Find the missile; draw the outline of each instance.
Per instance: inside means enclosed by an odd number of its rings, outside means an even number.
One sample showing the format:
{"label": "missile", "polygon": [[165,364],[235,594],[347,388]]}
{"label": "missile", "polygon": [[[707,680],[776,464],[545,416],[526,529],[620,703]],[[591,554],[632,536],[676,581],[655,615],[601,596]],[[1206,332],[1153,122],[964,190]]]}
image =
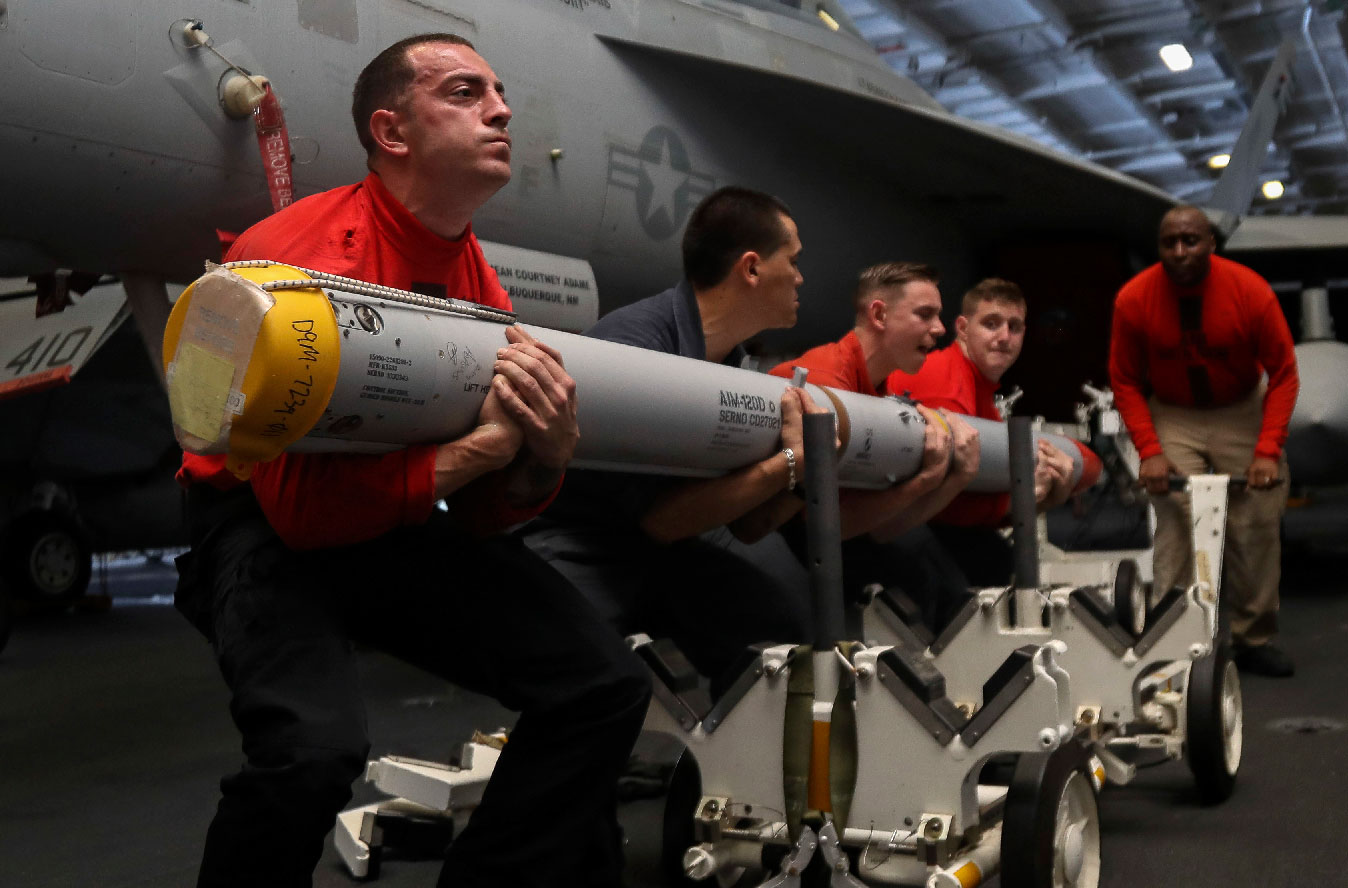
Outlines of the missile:
{"label": "missile", "polygon": [[[507,344],[503,327],[515,321],[512,313],[466,302],[431,297],[269,261],[249,261],[209,267],[177,300],[166,329],[163,358],[176,437],[185,450],[199,454],[226,453],[236,473],[285,452],[382,452],[415,443],[448,441],[472,429],[492,379],[496,351]],[[572,464],[578,467],[702,477],[718,475],[769,457],[780,447],[780,399],[789,382],[778,377],[526,325],[525,330],[558,350],[577,385],[581,438]],[[815,402],[834,413],[839,436],[838,475],[842,486],[879,489],[913,476],[921,463],[924,419],[910,402],[806,385]],[[1005,424],[970,419],[980,432],[981,460],[971,491],[1005,491],[1010,483]],[[1084,489],[1099,476],[1099,459],[1079,443],[1056,435],[1043,435],[1074,457],[1074,487]]]}
{"label": "missile", "polygon": [[1348,376],[1348,345],[1336,339],[1329,309],[1327,288],[1309,287],[1301,293],[1302,340],[1295,348],[1300,387],[1297,401],[1289,422],[1285,451],[1293,483],[1312,486],[1344,484],[1348,480],[1348,470],[1341,456],[1348,447],[1348,405],[1337,386]]}

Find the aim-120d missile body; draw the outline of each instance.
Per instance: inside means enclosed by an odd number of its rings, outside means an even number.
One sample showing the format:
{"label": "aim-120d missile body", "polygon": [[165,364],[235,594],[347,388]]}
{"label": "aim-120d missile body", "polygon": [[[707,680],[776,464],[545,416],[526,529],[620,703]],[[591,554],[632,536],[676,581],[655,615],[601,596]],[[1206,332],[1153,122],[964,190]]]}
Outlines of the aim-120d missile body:
{"label": "aim-120d missile body", "polygon": [[[281,452],[380,452],[415,443],[453,440],[472,429],[492,378],[496,350],[506,344],[504,327],[515,319],[511,313],[459,301],[434,298],[265,261],[213,266],[179,298],[167,327],[163,356],[176,435],[186,451],[229,454],[231,467],[243,474],[249,464],[276,458]],[[717,475],[768,457],[780,446],[780,403],[786,379],[546,329],[524,328],[560,351],[578,389],[581,439],[572,464],[583,467],[692,476]],[[835,414],[839,436],[838,473],[842,486],[879,489],[912,476],[921,462],[925,421],[911,403],[807,385],[813,399]],[[1005,425],[974,420],[979,430],[983,456],[970,490],[1006,490],[1010,484]],[[1074,481],[1078,490],[1094,482],[1100,467],[1095,455],[1070,439],[1047,436],[1074,457]]]}

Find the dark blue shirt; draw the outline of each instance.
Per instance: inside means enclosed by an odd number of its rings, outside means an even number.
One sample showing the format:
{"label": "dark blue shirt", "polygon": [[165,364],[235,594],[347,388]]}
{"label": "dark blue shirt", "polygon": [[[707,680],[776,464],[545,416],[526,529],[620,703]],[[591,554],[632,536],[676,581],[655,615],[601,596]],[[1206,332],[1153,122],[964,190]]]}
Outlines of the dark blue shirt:
{"label": "dark blue shirt", "polygon": [[[585,333],[591,337],[699,360],[706,360],[706,345],[697,301],[691,285],[685,280],[668,290],[608,313]],[[561,492],[545,514],[546,518],[559,523],[607,524],[615,528],[640,533],[637,524],[653,502],[671,481],[667,476],[577,469],[569,469]],[[722,363],[739,367],[747,352],[737,344]]]}
{"label": "dark blue shirt", "polygon": [[[685,280],[673,288],[611,312],[599,320],[585,335],[592,337],[700,360],[706,360],[706,345],[701,323],[699,307],[691,285]],[[722,363],[738,368],[747,354],[741,345],[736,345]]]}

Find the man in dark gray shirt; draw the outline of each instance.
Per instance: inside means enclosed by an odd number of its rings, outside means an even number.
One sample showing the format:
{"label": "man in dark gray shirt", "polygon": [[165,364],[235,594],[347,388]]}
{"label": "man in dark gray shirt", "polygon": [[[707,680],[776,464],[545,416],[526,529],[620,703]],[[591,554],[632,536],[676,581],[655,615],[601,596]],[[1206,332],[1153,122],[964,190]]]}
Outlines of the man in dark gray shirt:
{"label": "man in dark gray shirt", "polygon": [[[802,503],[792,491],[803,470],[802,413],[819,410],[803,390],[791,388],[782,396],[782,450],[761,461],[719,478],[689,480],[647,475],[571,470],[557,501],[525,529],[527,543],[588,596],[620,632],[670,637],[718,692],[732,662],[747,645],[763,641],[786,643],[809,640],[808,577],[773,529],[796,513]],[[766,329],[792,327],[796,321],[801,244],[788,208],[772,196],[731,186],[711,194],[694,210],[682,241],[685,279],[673,288],[606,315],[587,335],[662,352],[739,367],[745,355],[742,342]]]}

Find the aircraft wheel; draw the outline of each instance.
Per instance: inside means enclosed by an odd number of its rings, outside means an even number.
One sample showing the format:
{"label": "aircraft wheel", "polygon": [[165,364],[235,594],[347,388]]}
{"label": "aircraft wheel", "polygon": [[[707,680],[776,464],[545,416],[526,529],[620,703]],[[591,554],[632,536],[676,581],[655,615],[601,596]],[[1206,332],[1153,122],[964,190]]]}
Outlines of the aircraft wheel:
{"label": "aircraft wheel", "polygon": [[72,515],[56,510],[34,510],[17,515],[6,528],[1,568],[14,598],[50,605],[69,606],[87,590],[92,571],[92,550],[88,537]]}
{"label": "aircraft wheel", "polygon": [[1087,771],[1088,755],[1084,746],[1070,741],[1052,752],[1021,754],[1005,800],[1001,845],[1001,884],[1021,888],[1098,888],[1101,867],[1099,815],[1094,787]]}
{"label": "aircraft wheel", "polygon": [[1207,805],[1225,801],[1233,791],[1243,746],[1243,705],[1238,671],[1226,645],[1219,645],[1214,652],[1192,663],[1186,687],[1187,736],[1185,745],[1186,759],[1194,776],[1201,800]]}
{"label": "aircraft wheel", "polygon": [[1139,638],[1145,631],[1147,618],[1147,598],[1138,565],[1134,559],[1124,559],[1118,564],[1113,590],[1114,612],[1117,622],[1135,638]]}

